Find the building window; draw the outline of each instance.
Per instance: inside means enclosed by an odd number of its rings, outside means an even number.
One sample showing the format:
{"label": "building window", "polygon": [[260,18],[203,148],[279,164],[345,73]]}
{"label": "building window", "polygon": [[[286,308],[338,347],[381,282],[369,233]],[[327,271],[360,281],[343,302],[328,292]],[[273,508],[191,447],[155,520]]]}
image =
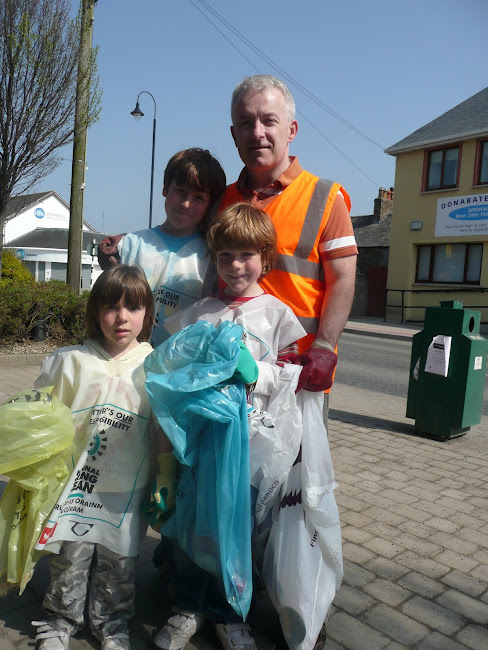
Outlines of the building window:
{"label": "building window", "polygon": [[478,165],[478,177],[475,181],[475,184],[488,184],[488,141],[483,141],[479,143],[479,155],[477,163]]}
{"label": "building window", "polygon": [[440,244],[438,245],[422,245],[418,247],[416,282],[433,283],[479,284],[480,280],[482,253],[482,244]]}
{"label": "building window", "polygon": [[67,276],[67,263],[51,262],[51,280],[58,280],[66,282]]}
{"label": "building window", "polygon": [[459,146],[435,150],[427,152],[427,165],[425,182],[424,187],[425,191],[457,187],[458,181],[458,166],[460,150]]}

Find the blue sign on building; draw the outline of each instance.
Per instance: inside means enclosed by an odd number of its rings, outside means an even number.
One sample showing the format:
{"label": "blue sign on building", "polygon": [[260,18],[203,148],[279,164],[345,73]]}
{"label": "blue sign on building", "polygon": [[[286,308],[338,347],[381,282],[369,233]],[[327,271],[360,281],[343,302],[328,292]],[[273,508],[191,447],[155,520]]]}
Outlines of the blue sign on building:
{"label": "blue sign on building", "polygon": [[45,211],[41,208],[37,208],[36,210],[35,208],[35,215],[38,219],[42,219],[45,215]]}
{"label": "blue sign on building", "polygon": [[450,212],[448,216],[452,219],[467,221],[479,221],[488,219],[488,205],[482,205],[478,206],[467,206],[459,208]]}

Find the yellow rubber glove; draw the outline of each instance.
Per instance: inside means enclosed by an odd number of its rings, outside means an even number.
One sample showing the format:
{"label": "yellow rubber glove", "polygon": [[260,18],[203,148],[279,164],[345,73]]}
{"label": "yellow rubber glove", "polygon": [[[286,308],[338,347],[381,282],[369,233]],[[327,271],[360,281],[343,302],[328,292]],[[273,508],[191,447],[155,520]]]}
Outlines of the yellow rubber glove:
{"label": "yellow rubber glove", "polygon": [[157,460],[158,464],[158,473],[152,487],[152,498],[150,502],[142,505],[141,510],[148,520],[151,527],[159,532],[166,521],[172,516],[175,505],[175,501],[176,491],[178,483],[177,474],[178,463],[172,452],[166,452],[159,455]]}
{"label": "yellow rubber glove", "polygon": [[158,455],[158,473],[154,482],[152,490],[152,497],[157,507],[161,512],[166,513],[175,508],[175,500],[177,484],[176,476],[177,468],[177,461],[172,452],[165,452]]}

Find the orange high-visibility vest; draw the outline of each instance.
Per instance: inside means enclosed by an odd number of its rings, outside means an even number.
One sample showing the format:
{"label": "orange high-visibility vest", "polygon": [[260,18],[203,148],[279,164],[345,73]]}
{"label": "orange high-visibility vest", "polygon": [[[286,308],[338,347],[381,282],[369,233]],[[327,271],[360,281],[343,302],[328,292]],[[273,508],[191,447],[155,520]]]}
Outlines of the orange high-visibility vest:
{"label": "orange high-visibility vest", "polygon": [[[350,210],[350,199],[340,184],[319,178],[303,170],[300,175],[265,207],[265,211],[271,218],[276,228],[278,237],[278,259],[274,269],[260,280],[260,284],[264,290],[280,299],[290,307],[308,334],[298,342],[300,353],[311,345],[317,331],[325,293],[325,281],[318,248],[321,236],[328,221],[337,194],[340,190]],[[235,183],[227,188],[219,206],[219,212],[230,205],[244,200]]]}

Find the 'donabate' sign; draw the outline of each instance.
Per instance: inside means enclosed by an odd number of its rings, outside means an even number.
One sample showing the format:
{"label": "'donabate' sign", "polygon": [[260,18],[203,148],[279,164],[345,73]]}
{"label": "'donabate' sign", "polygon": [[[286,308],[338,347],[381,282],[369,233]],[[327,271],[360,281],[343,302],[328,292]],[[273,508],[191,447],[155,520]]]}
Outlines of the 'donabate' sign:
{"label": "'donabate' sign", "polygon": [[437,200],[437,204],[435,237],[458,236],[488,235],[488,194],[476,194],[466,196],[446,197]]}

